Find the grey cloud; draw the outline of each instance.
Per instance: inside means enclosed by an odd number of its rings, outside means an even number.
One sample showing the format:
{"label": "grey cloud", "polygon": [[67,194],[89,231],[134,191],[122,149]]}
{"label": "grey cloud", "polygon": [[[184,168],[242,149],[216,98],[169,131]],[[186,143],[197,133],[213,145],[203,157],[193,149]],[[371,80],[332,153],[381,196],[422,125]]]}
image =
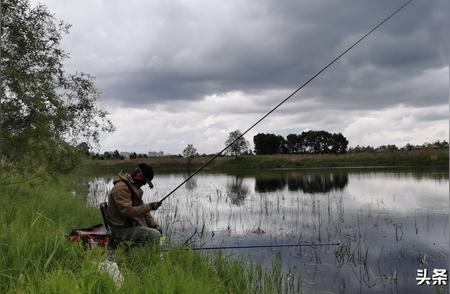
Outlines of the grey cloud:
{"label": "grey cloud", "polygon": [[442,107],[442,111],[434,112],[429,111],[425,111],[416,115],[415,115],[414,119],[418,122],[431,122],[443,120],[448,120],[448,114],[449,110],[448,105],[446,107]]}
{"label": "grey cloud", "polygon": [[[140,115],[132,109],[149,111],[138,118],[148,125],[156,126],[149,132],[155,137],[146,136],[147,143],[155,148],[165,148],[174,153],[182,150],[185,140],[200,146],[204,144],[208,153],[221,147],[229,129],[246,127],[270,109],[346,48],[373,25],[401,4],[401,0],[293,1],[257,0],[203,1],[200,5],[194,1],[130,1],[125,5],[118,1],[72,1],[46,0],[57,16],[73,24],[72,32],[65,39],[66,48],[72,57],[67,67],[88,72],[97,77],[97,86],[103,94],[98,101],[112,113],[119,130],[107,138],[107,146],[140,146],[142,137],[130,135],[137,131],[129,115]],[[271,132],[284,134],[310,129],[325,129],[332,132],[347,131],[358,144],[380,144],[399,143],[405,135],[416,138],[417,144],[441,130],[445,135],[449,129],[442,127],[443,113],[433,111],[441,105],[448,105],[448,1],[442,0],[420,1],[416,0],[290,100],[256,128],[254,132]],[[405,117],[413,121],[392,133],[377,137],[364,136],[386,120],[367,122],[364,114],[381,117],[379,109],[391,114],[398,111],[398,116],[386,118],[392,125]],[[205,128],[209,131],[208,142],[194,134],[202,133]],[[226,94],[236,92],[242,93],[239,99],[232,99]],[[193,127],[180,133],[179,129],[186,125]],[[210,95],[217,95],[218,99],[209,101]]]}
{"label": "grey cloud", "polygon": [[[97,75],[99,86],[103,93],[102,100],[119,101],[126,105],[135,105],[162,103],[177,100],[198,100],[208,95],[240,90],[251,95],[272,89],[294,89],[318,70],[371,26],[399,5],[401,1],[353,1],[345,2],[299,1],[280,2],[276,1],[252,2],[248,5],[234,3],[236,7],[228,7],[228,13],[235,12],[228,23],[225,16],[216,26],[212,19],[196,18],[188,8],[175,10],[179,20],[171,24],[167,19],[165,25],[174,25],[159,30],[169,35],[161,35],[161,44],[151,48],[140,56],[136,56],[137,60],[153,60],[159,56],[165,61],[156,68],[149,68],[143,65],[124,71],[119,70]],[[382,88],[393,81],[404,83],[427,70],[445,66],[447,39],[442,11],[448,11],[446,1],[416,1],[367,40],[355,49],[341,62],[310,85],[301,95],[318,96],[325,107],[337,107],[357,109],[377,109],[403,103],[420,106],[448,103],[444,88],[425,91],[409,89],[387,91]],[[372,66],[372,70],[364,73],[355,80],[351,80],[351,72],[366,66]],[[205,33],[204,40],[196,32]],[[209,30],[203,30],[201,26],[210,26]]]}

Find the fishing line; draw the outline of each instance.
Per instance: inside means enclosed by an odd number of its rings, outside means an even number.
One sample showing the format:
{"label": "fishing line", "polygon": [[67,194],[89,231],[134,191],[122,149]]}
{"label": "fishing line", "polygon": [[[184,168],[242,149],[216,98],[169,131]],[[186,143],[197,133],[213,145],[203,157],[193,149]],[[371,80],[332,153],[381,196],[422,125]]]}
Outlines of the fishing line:
{"label": "fishing line", "polygon": [[[289,244],[267,245],[254,245],[232,246],[228,246],[206,247],[183,248],[181,249],[188,250],[196,251],[207,250],[216,250],[237,249],[243,249],[264,248],[274,248],[295,247],[306,247],[327,246],[337,246],[341,244],[339,243],[304,243],[302,244]],[[165,251],[172,250],[173,248],[171,249],[167,248],[165,249],[161,249],[161,251]]]}
{"label": "fishing line", "polygon": [[348,52],[381,26],[409,4],[414,0],[409,0],[376,25],[373,28],[360,38],[348,48],[340,54],[310,78],[277,105],[258,120],[245,131],[214,156],[206,162],[186,179],[177,186],[169,193],[159,201],[162,202],[170,196],[194,176],[202,170],[238,140],[246,134],[264,119],[277,109],[288,100],[307,85],[313,80],[337,61]]}

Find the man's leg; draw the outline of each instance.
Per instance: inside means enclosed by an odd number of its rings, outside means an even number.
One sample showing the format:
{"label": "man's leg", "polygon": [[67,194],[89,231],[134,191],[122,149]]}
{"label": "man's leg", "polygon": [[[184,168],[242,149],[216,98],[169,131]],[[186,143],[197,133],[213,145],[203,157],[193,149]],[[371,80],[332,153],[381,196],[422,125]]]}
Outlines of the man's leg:
{"label": "man's leg", "polygon": [[159,245],[159,239],[161,235],[158,230],[152,228],[141,226],[135,226],[137,227],[123,228],[118,228],[114,230],[114,235],[121,239],[130,240],[136,243],[141,244],[148,246]]}

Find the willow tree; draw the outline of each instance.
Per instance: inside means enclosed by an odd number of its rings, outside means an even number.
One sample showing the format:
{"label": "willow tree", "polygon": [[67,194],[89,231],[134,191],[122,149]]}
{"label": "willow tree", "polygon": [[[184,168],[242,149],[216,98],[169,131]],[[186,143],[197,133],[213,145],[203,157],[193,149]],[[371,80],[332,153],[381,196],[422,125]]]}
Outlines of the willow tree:
{"label": "willow tree", "polygon": [[94,83],[94,78],[88,74],[78,72],[74,73],[67,73],[63,66],[69,55],[61,48],[62,36],[68,33],[70,25],[56,19],[44,5],[33,6],[26,0],[4,0],[1,4],[1,59],[0,110],[1,114],[0,125],[0,167],[2,171],[42,171],[71,168],[77,160],[77,144],[83,141],[92,146],[98,144],[100,131],[110,132],[114,127],[106,117],[108,113],[96,107],[95,102],[99,95]]}

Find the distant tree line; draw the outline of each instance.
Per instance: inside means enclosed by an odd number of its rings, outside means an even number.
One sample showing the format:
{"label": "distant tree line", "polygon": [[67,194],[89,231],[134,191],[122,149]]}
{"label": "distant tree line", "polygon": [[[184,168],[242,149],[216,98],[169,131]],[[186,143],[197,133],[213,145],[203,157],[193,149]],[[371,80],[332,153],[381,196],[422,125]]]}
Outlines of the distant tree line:
{"label": "distant tree line", "polygon": [[140,153],[133,152],[131,153],[130,153],[129,157],[131,158],[129,159],[144,158],[148,158],[148,155],[144,153]]}
{"label": "distant tree line", "polygon": [[[113,152],[106,151],[102,154],[98,153],[90,153],[89,156],[91,159],[100,160],[120,159],[122,160],[125,159],[125,156],[121,155],[119,151],[118,150],[114,150]],[[132,152],[130,153],[129,154],[129,159],[144,158],[148,158],[147,154]]]}
{"label": "distant tree line", "polygon": [[[340,133],[336,134],[323,131],[307,131],[300,134],[290,134],[285,138],[279,135],[259,133],[253,137],[255,154],[259,155],[272,154],[330,154],[357,153],[376,153],[402,151],[407,151],[423,149],[440,149],[449,148],[448,142],[438,140],[433,143],[424,143],[420,145],[413,145],[409,143],[402,147],[398,147],[394,144],[382,145],[377,147],[369,146],[362,146],[348,147],[348,140]],[[111,152],[106,151],[103,153],[90,153],[88,144],[84,142],[77,146],[81,153],[89,156],[89,158],[97,160],[126,159],[117,149]],[[227,154],[235,157],[241,155],[253,155],[252,151],[248,148],[248,142],[242,137],[238,144],[233,144]],[[192,144],[188,144],[181,155],[173,155],[171,157],[186,158],[190,164],[193,158],[199,156],[213,156],[216,154],[198,154],[197,150]],[[131,159],[142,158],[148,158],[147,154],[131,152],[127,158]],[[239,131],[231,132],[226,144],[227,145],[240,135]]]}
{"label": "distant tree line", "polygon": [[340,154],[345,153],[348,145],[348,140],[340,133],[331,133],[324,131],[307,131],[300,134],[290,134],[285,138],[279,135],[259,133],[253,137],[255,154],[333,154]]}
{"label": "distant tree line", "polygon": [[377,147],[367,146],[360,146],[358,145],[354,147],[350,147],[348,150],[349,153],[371,153],[390,152],[394,152],[399,150],[404,151],[408,151],[424,149],[442,149],[449,148],[448,142],[444,140],[438,140],[432,143],[426,142],[422,144],[418,145],[413,145],[408,143],[402,147],[398,147],[394,144],[386,145],[382,145]]}

